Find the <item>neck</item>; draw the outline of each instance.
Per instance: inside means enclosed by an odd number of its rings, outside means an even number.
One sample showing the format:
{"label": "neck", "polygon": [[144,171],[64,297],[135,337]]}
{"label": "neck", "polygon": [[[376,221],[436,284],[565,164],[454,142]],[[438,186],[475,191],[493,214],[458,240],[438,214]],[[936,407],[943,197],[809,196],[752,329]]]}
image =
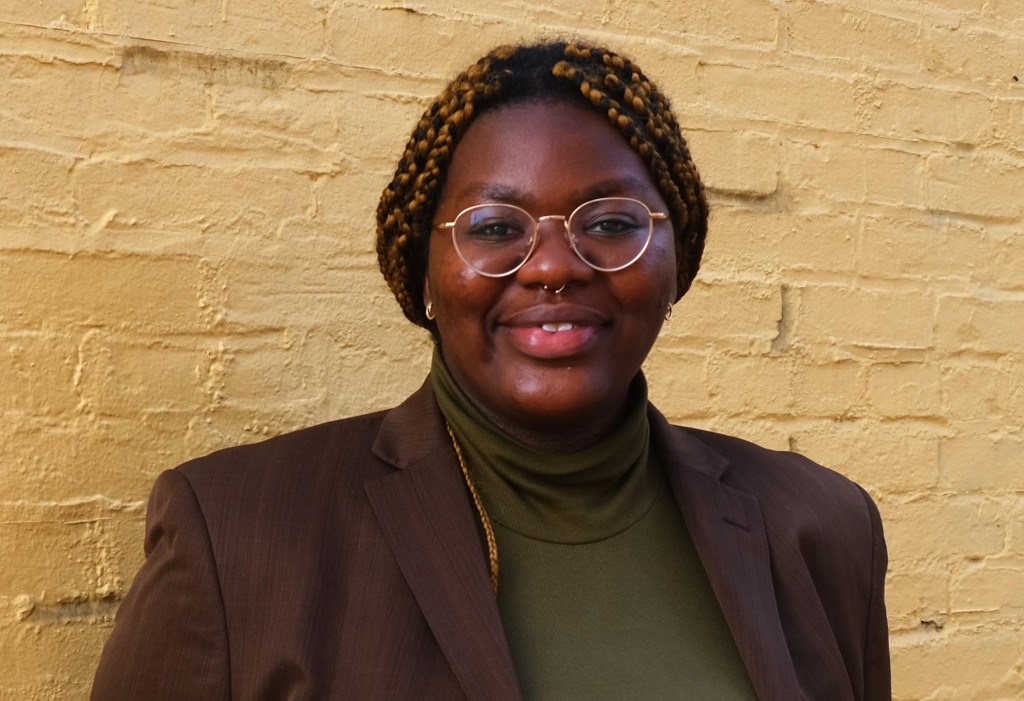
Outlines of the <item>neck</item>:
{"label": "neck", "polygon": [[[650,504],[648,497],[637,499],[635,488],[653,495],[660,473],[648,470],[649,438],[645,382],[641,376],[633,383],[619,423],[589,446],[571,452],[563,439],[533,447],[499,427],[471,402],[442,364],[436,363],[431,376],[437,402],[451,433],[456,450],[473,482],[491,523],[540,538],[589,539],[598,533],[609,534],[619,532],[624,522],[613,514],[639,516]],[[536,438],[537,431],[528,431],[526,439]],[[542,442],[551,433],[541,432]]]}
{"label": "neck", "polygon": [[[575,453],[593,446],[611,434],[623,421],[632,406],[631,398],[646,404],[646,384],[639,373],[613,402],[605,402],[568,415],[564,413],[534,414],[522,412],[512,415],[494,410],[491,406],[478,398],[444,360],[441,350],[436,348],[433,363],[435,372],[441,372],[455,386],[462,397],[484,419],[509,438],[525,447],[538,452],[553,454],[564,454]],[[635,392],[641,392],[642,396],[634,396]]]}
{"label": "neck", "polygon": [[628,397],[624,395],[613,410],[603,407],[604,411],[573,420],[561,419],[557,417],[540,417],[535,424],[511,420],[492,411],[481,403],[460,384],[462,391],[478,411],[506,435],[521,444],[535,451],[549,453],[574,453],[594,445],[611,432],[622,420],[627,405]]}

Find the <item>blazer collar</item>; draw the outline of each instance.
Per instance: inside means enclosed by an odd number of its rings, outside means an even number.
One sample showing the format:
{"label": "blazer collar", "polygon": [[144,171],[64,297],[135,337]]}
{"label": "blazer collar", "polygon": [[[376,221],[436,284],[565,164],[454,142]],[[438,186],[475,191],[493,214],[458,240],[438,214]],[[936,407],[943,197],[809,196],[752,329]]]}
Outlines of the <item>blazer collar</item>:
{"label": "blazer collar", "polygon": [[[433,632],[469,699],[518,701],[522,698],[486,566],[486,553],[458,465],[428,380],[418,391],[384,417],[372,453],[398,469],[393,474],[367,482],[366,492],[398,563]],[[672,426],[652,405],[649,410],[652,442],[658,451],[680,510],[757,694],[762,701],[792,701],[800,698],[795,667],[787,645],[773,585],[766,532],[757,497],[723,483],[730,461],[685,429]]]}
{"label": "blazer collar", "polygon": [[477,521],[458,464],[428,381],[412,396],[385,416],[373,448],[374,455],[399,469],[389,475],[368,482],[365,487],[369,500],[406,580],[442,650],[468,698],[474,701],[521,701],[516,674],[487,570],[486,553],[476,525]]}
{"label": "blazer collar", "polygon": [[657,448],[685,523],[710,581],[759,699],[763,701],[791,701],[801,698],[794,664],[786,641],[773,584],[766,531],[758,502],[754,496],[723,483],[730,461],[685,429],[671,425],[652,405],[649,410],[653,445]]}

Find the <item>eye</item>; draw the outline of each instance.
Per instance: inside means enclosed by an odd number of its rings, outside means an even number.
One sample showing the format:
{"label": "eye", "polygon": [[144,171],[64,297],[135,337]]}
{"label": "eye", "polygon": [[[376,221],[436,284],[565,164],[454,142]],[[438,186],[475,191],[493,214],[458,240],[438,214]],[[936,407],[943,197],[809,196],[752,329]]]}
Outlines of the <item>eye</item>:
{"label": "eye", "polygon": [[631,198],[609,197],[590,201],[580,206],[573,215],[571,227],[576,234],[598,241],[609,243],[639,237],[646,237],[650,229],[650,214],[644,204]]}
{"label": "eye", "polygon": [[457,233],[461,237],[480,244],[500,244],[518,241],[524,238],[529,238],[529,228],[527,218],[521,215],[517,211],[501,207],[480,207],[482,208],[466,212],[464,217],[457,224]]}
{"label": "eye", "polygon": [[513,239],[523,236],[525,233],[519,225],[513,221],[505,219],[495,219],[477,223],[467,230],[467,235],[474,239],[483,240],[499,241]]}
{"label": "eye", "polygon": [[605,212],[589,217],[582,223],[582,231],[585,235],[597,238],[613,239],[633,236],[643,228],[643,223],[627,213],[623,212]]}

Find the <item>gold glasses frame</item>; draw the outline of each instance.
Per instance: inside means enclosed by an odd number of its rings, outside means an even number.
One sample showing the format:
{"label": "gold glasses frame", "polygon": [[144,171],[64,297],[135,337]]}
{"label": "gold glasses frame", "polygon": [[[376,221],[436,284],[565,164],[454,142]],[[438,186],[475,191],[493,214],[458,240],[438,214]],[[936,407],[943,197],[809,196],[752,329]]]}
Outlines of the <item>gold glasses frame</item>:
{"label": "gold glasses frame", "polygon": [[[499,278],[515,274],[530,258],[538,247],[540,223],[550,220],[562,220],[564,227],[564,235],[570,248],[580,260],[593,269],[602,272],[615,272],[625,269],[641,258],[648,248],[653,237],[654,222],[668,219],[668,214],[653,211],[642,201],[627,197],[605,197],[586,201],[578,206],[568,216],[560,215],[547,215],[535,217],[523,208],[507,203],[484,203],[468,207],[459,212],[453,220],[436,225],[438,229],[451,229],[453,245],[461,260],[471,269],[484,277]],[[640,206],[648,215],[647,235],[639,251],[629,260],[623,264],[612,267],[602,267],[588,260],[579,248],[576,238],[572,231],[572,223],[579,213],[597,204],[623,202]],[[519,212],[534,224],[530,237],[529,246],[521,261],[508,271],[497,273],[493,273],[482,270],[472,263],[460,247],[458,233],[455,229],[460,221],[475,211],[498,206]]]}

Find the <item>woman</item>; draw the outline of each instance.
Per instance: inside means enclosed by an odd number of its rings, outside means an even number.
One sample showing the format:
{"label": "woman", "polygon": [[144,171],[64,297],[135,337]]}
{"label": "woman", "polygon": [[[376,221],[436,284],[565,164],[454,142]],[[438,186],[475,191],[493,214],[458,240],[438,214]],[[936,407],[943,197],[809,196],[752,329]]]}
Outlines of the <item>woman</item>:
{"label": "woman", "polygon": [[97,674],[93,699],[767,699],[874,700],[890,697],[883,587],[886,558],[878,512],[861,488],[797,455],[770,452],[737,439],[669,425],[649,404],[640,368],[673,304],[688,288],[700,262],[708,214],[702,187],[668,103],[633,63],[605,49],[555,43],[495,50],[454,80],[431,106],[417,126],[377,212],[381,269],[408,318],[432,332],[437,345],[429,378],[417,393],[391,411],[339,421],[195,460],[158,478],[147,515],[146,561],[123,605]]}

